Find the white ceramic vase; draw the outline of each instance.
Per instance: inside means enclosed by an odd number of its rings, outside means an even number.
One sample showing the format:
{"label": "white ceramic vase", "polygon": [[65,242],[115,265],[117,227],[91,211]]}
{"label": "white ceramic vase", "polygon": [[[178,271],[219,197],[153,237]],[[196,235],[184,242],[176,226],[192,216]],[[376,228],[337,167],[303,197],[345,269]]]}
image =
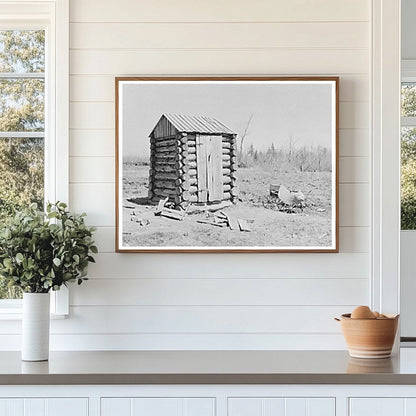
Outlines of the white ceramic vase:
{"label": "white ceramic vase", "polygon": [[23,293],[23,310],[22,333],[22,361],[44,361],[48,360],[49,354],[49,339],[50,317],[50,293]]}

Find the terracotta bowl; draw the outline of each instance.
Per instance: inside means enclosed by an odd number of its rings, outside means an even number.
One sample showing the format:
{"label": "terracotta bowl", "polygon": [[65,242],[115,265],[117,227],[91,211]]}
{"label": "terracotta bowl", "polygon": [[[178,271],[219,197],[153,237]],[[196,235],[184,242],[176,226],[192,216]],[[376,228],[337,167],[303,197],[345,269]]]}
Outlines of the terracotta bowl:
{"label": "terracotta bowl", "polygon": [[343,314],[340,319],[342,331],[348,347],[350,356],[356,358],[365,358],[369,359],[380,358],[387,358],[391,356],[391,352],[394,342],[398,325],[399,315],[381,319],[352,319],[349,314]]}

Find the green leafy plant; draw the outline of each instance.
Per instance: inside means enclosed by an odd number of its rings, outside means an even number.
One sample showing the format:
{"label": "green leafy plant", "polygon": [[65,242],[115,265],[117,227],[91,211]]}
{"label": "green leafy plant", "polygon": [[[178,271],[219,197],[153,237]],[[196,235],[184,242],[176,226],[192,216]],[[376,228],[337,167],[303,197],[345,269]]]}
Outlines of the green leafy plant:
{"label": "green leafy plant", "polygon": [[57,290],[63,285],[67,286],[69,282],[77,281],[80,285],[86,278],[88,264],[95,261],[91,254],[97,252],[92,236],[95,229],[85,225],[84,220],[85,214],[71,214],[67,209],[66,204],[58,202],[54,204],[48,203],[45,213],[39,210],[37,204],[32,204],[18,212],[13,217],[8,219],[0,230],[0,275],[10,287],[16,286],[29,293],[48,293],[51,289]]}

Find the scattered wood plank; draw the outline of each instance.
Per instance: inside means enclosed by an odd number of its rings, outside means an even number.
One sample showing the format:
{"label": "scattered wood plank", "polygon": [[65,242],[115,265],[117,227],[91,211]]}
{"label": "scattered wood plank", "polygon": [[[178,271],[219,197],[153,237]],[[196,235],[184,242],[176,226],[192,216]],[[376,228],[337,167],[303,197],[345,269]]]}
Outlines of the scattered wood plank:
{"label": "scattered wood plank", "polygon": [[224,212],[220,211],[218,213],[217,211],[214,215],[219,218],[226,219],[227,219],[227,215]]}
{"label": "scattered wood plank", "polygon": [[167,202],[168,202],[169,198],[169,197],[164,198],[166,199],[160,199],[157,207],[155,213],[155,215],[159,215],[161,214],[164,207]]}
{"label": "scattered wood plank", "polygon": [[186,211],[180,211],[167,208],[163,208],[160,214],[161,216],[165,217],[182,221],[185,217],[186,213]]}
{"label": "scattered wood plank", "polygon": [[223,202],[217,204],[201,205],[197,205],[191,204],[190,208],[189,209],[189,214],[204,212],[217,212],[223,209],[233,205],[231,201],[221,201]]}
{"label": "scattered wood plank", "polygon": [[227,215],[227,218],[229,226],[231,230],[240,230],[240,225],[239,227],[238,219],[236,217],[229,215]]}
{"label": "scattered wood plank", "polygon": [[237,220],[241,231],[250,232],[251,230],[251,228],[246,220],[238,218]]}
{"label": "scattered wood plank", "polygon": [[224,223],[218,223],[213,221],[205,220],[204,220],[200,219],[202,220],[197,220],[197,223],[207,224],[219,227],[224,227],[227,225]]}

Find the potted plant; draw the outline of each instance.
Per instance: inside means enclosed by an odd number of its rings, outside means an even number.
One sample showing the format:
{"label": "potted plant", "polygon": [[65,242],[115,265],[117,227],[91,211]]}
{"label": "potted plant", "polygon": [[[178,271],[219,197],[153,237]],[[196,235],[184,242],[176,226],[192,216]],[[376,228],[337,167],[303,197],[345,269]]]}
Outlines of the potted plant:
{"label": "potted plant", "polygon": [[73,214],[68,211],[65,203],[47,203],[46,213],[39,210],[36,204],[32,204],[8,219],[0,229],[0,276],[4,278],[10,286],[17,286],[23,291],[22,354],[22,359],[26,361],[40,361],[48,359],[49,349],[49,330],[50,290],[59,290],[61,286],[76,281],[79,285],[85,280],[89,262],[95,262],[91,254],[98,252],[92,237],[94,229],[85,225],[84,220],[85,214]]}

